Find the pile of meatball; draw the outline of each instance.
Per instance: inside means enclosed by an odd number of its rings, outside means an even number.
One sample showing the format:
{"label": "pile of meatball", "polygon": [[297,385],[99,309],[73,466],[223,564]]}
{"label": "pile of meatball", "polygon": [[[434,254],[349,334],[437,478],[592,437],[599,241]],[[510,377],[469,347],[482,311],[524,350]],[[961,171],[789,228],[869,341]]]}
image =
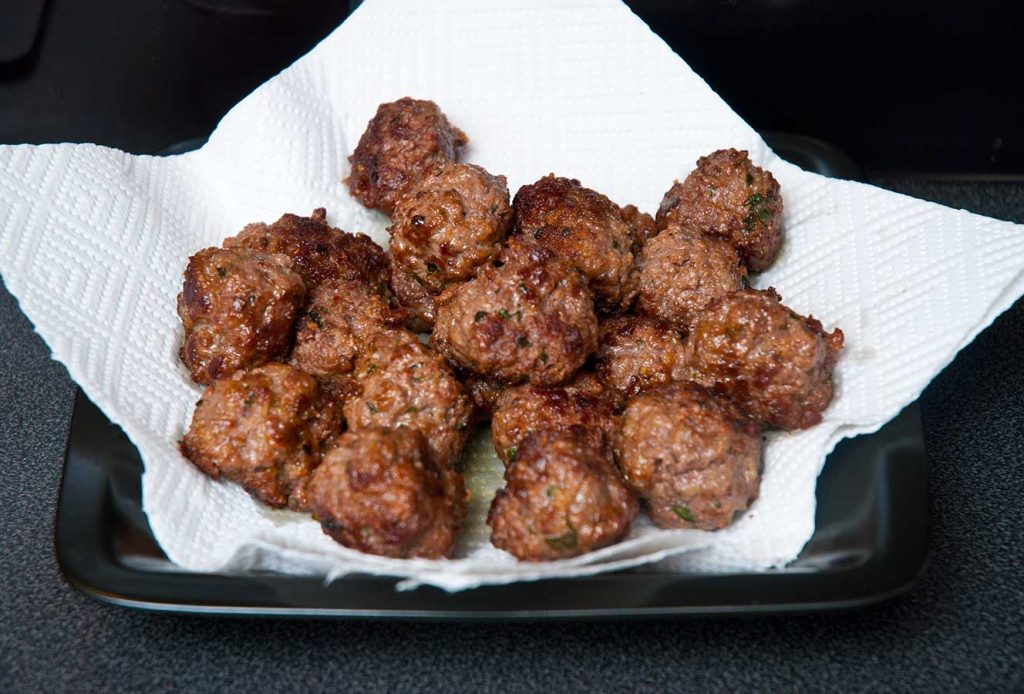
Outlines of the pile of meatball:
{"label": "pile of meatball", "polygon": [[431,102],[406,98],[379,106],[351,157],[346,186],[363,205],[390,215],[390,249],[328,225],[323,208],[306,217],[287,214],[272,224],[257,223],[189,259],[177,308],[185,330],[179,356],[196,383],[207,385],[180,445],[182,453],[208,476],[234,481],[264,505],[310,512],[328,535],[349,548],[391,557],[449,557],[468,508],[460,457],[473,428],[490,423],[497,454],[506,467],[504,488],[498,491],[488,513],[492,544],[525,561],[570,558],[614,544],[627,536],[642,503],[657,527],[715,530],[731,524],[758,496],[763,431],[804,429],[819,422],[833,395],[832,373],[844,336],[786,307],[774,289],[750,289],[747,276],[769,267],[783,243],[782,198],[773,174],[754,165],[743,150],[720,150],[698,160],[696,169],[668,190],[654,218],[631,205],[622,207],[574,179],[548,175],[510,195],[505,177],[459,161],[469,139]]}

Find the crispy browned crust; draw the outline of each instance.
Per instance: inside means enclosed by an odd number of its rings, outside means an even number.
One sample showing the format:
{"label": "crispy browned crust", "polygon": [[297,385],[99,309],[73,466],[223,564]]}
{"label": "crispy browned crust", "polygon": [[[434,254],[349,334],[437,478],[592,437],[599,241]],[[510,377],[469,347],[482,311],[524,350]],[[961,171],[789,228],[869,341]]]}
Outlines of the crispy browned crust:
{"label": "crispy browned crust", "polygon": [[521,443],[530,433],[544,429],[564,429],[574,426],[581,426],[596,434],[602,440],[611,434],[616,424],[612,405],[601,390],[569,384],[564,386],[536,386],[527,384],[505,390],[496,400],[491,422],[492,436],[497,454],[507,467],[515,458],[517,450]]}
{"label": "crispy browned crust", "polygon": [[521,443],[515,462],[505,472],[505,488],[498,491],[491,505],[487,521],[492,529],[491,543],[523,560],[544,561],[577,556],[618,542],[628,534],[638,506],[634,496],[622,481],[609,457],[608,450],[592,432],[582,427],[571,427],[566,429],[537,431]]}
{"label": "crispy browned crust", "polygon": [[676,182],[663,198],[656,217],[658,230],[678,227],[724,238],[735,247],[748,270],[753,273],[762,271],[773,263],[783,241],[782,215],[783,205],[779,184],[770,172],[752,164],[746,150],[725,149],[717,151],[698,160],[696,169],[682,182]]}
{"label": "crispy browned crust", "polygon": [[430,457],[443,468],[454,468],[466,442],[473,419],[473,405],[463,386],[443,358],[418,340],[416,336],[403,329],[380,331],[368,340],[356,358],[354,393],[343,406],[349,429],[358,430],[375,426],[416,428],[423,434]]}
{"label": "crispy browned crust", "polygon": [[333,393],[343,393],[349,390],[357,355],[364,344],[375,332],[397,326],[401,321],[402,315],[388,307],[383,298],[374,292],[363,281],[333,278],[318,284],[309,294],[305,310],[298,320],[295,341],[289,360],[291,364],[311,374],[325,387]]}
{"label": "crispy browned crust", "polygon": [[458,532],[466,513],[466,492],[461,474],[439,467],[427,452],[425,442],[417,430],[404,427],[394,428],[371,427],[342,435],[313,476],[308,486],[309,506],[326,534],[347,547],[378,555],[400,558],[416,557],[437,558],[448,556],[454,547]]}
{"label": "crispy browned crust", "polygon": [[415,184],[433,167],[449,161],[458,161],[461,151],[468,142],[467,136],[450,122],[434,102],[405,97],[394,102],[381,104],[362,135],[354,152],[349,158],[351,170],[345,181],[352,195],[367,207],[391,214],[395,204],[408,187]]}
{"label": "crispy browned crust", "polygon": [[612,312],[628,310],[637,294],[637,276],[633,252],[634,242],[633,230],[625,220],[619,207],[605,196],[582,186],[578,180],[556,177],[552,174],[519,189],[513,203],[513,234],[537,244],[574,266],[588,281],[599,310]]}
{"label": "crispy browned crust", "polygon": [[658,233],[655,220],[650,214],[641,211],[634,205],[626,205],[621,208],[622,218],[629,228],[633,241],[632,249],[634,257],[638,256],[644,244]]}
{"label": "crispy browned crust", "polygon": [[613,396],[614,403],[620,407],[632,396],[661,384],[687,377],[683,339],[675,328],[656,319],[636,316],[614,316],[603,320],[600,325],[599,344],[592,361],[595,374]]}
{"label": "crispy browned crust", "polygon": [[435,168],[396,203],[389,232],[391,236],[390,251],[395,268],[413,277],[431,294],[438,294],[449,285],[471,279],[479,267],[490,262],[500,254],[511,218],[508,189],[505,177],[492,175],[482,168],[471,164],[447,163]]}
{"label": "crispy browned crust", "polygon": [[229,377],[214,382],[199,400],[189,428],[180,443],[181,452],[201,470],[215,479],[222,477],[239,484],[256,499],[273,507],[287,506],[301,510],[306,508],[305,484],[326,450],[332,445],[342,426],[340,407],[319,392],[316,381],[310,376],[288,365],[273,362],[245,371],[237,371]]}
{"label": "crispy browned crust", "polygon": [[727,400],[693,383],[677,381],[649,391],[631,400],[621,418],[621,426],[614,438],[616,458],[628,484],[643,497],[652,520],[660,527],[714,530],[728,525],[759,495],[761,438],[759,425],[743,415]]}
{"label": "crispy browned crust", "polygon": [[431,343],[454,364],[466,371],[508,384],[524,382],[549,385],[565,382],[579,369],[596,346],[597,322],[589,289],[577,271],[557,258],[550,252],[535,246],[517,243],[514,238],[503,254],[500,268],[492,264],[483,267],[473,280],[446,290],[437,299],[437,317]]}
{"label": "crispy browned crust", "polygon": [[799,315],[781,303],[781,299],[773,289],[764,291],[746,290],[727,295],[714,301],[696,320],[687,342],[687,361],[696,379],[731,398],[751,416],[769,426],[789,430],[809,428],[821,421],[821,414],[833,397],[832,373],[843,344],[843,333],[838,329],[826,334],[818,320]]}
{"label": "crispy browned crust", "polygon": [[318,207],[309,218],[287,213],[273,224],[255,223],[247,225],[239,234],[224,241],[225,248],[246,248],[260,252],[284,254],[293,260],[294,268],[309,288],[330,279],[361,281],[377,293],[383,292],[389,279],[385,251],[364,234],[352,234],[326,224],[326,210]]}
{"label": "crispy browned crust", "polygon": [[639,262],[639,293],[636,309],[637,313],[654,317],[672,325],[679,330],[687,331],[696,315],[714,299],[744,287],[746,271],[734,249],[725,241],[686,229],[670,228],[649,241],[641,252]]}
{"label": "crispy browned crust", "polygon": [[287,257],[253,252],[243,249],[206,248],[191,257],[184,272],[183,288],[177,299],[177,311],[184,328],[184,338],[178,354],[196,383],[206,384],[240,369],[252,367],[283,356],[287,353],[295,320],[303,304],[306,290],[300,276],[292,271],[292,263]]}

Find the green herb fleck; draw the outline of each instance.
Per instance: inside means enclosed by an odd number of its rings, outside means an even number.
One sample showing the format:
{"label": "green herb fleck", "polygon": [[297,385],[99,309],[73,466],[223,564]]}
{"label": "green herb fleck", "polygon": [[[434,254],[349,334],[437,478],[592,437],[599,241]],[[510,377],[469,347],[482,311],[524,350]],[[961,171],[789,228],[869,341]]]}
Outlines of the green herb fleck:
{"label": "green herb fleck", "polygon": [[219,276],[222,278],[226,277],[227,271],[225,268],[221,267],[217,267],[216,269]]}
{"label": "green herb fleck", "polygon": [[366,375],[369,375],[375,372],[378,368],[377,364],[373,363],[375,364],[370,364],[366,371]]}
{"label": "green herb fleck", "polygon": [[558,490],[558,487],[551,485],[546,488],[546,496],[549,497],[553,497]]}
{"label": "green herb fleck", "polygon": [[425,285],[425,281],[423,279],[420,275],[416,273],[412,273],[412,277],[417,283],[421,285]]}
{"label": "green herb fleck", "polygon": [[249,391],[246,397],[243,402],[243,403],[246,408],[250,406],[255,400],[255,392]]}
{"label": "green herb fleck", "polygon": [[541,362],[546,364],[549,360],[549,356],[546,352],[542,352],[539,357]]}
{"label": "green herb fleck", "polygon": [[544,538],[547,544],[554,549],[565,549],[570,550],[577,547],[578,541],[576,531],[570,528],[564,535],[550,537]]}
{"label": "green herb fleck", "polygon": [[378,411],[378,409],[374,403],[368,401],[367,406],[370,412],[376,414]]}
{"label": "green herb fleck", "polygon": [[518,288],[519,292],[524,295],[528,293],[528,289],[525,284],[520,284]]}
{"label": "green herb fleck", "polygon": [[677,504],[673,504],[670,509],[679,517],[683,520],[692,523],[696,522],[695,518],[690,510],[687,506]]}
{"label": "green herb fleck", "polygon": [[506,459],[510,462],[514,461],[517,453],[517,447],[511,447],[506,450]]}
{"label": "green herb fleck", "polygon": [[437,265],[431,262],[426,263],[426,267],[428,274],[433,274],[438,272],[439,268]]}
{"label": "green herb fleck", "polygon": [[511,316],[511,315],[506,309],[502,308],[498,310],[498,316],[504,320],[508,320]]}
{"label": "green herb fleck", "polygon": [[319,311],[315,308],[308,310],[307,315],[308,319],[312,322],[318,327],[322,327],[322,319]]}
{"label": "green herb fleck", "polygon": [[763,195],[756,193],[751,195],[750,195],[744,203],[744,205],[749,206],[753,206],[758,205],[766,201]]}
{"label": "green herb fleck", "polygon": [[517,320],[521,320],[523,315],[521,310],[517,310],[514,315]]}
{"label": "green herb fleck", "polygon": [[529,347],[531,343],[527,337],[523,335],[519,335],[516,339],[516,346],[522,348]]}
{"label": "green herb fleck", "polygon": [[721,505],[721,501],[717,500],[716,499],[713,503],[713,507],[717,510],[717,509],[721,509],[722,503]]}
{"label": "green herb fleck", "polygon": [[422,411],[424,408],[419,407],[415,406],[410,406],[406,409],[405,414],[416,414]]}
{"label": "green herb fleck", "polygon": [[474,322],[480,322],[482,319],[486,317],[487,313],[488,312],[482,311],[478,311],[474,316]]}

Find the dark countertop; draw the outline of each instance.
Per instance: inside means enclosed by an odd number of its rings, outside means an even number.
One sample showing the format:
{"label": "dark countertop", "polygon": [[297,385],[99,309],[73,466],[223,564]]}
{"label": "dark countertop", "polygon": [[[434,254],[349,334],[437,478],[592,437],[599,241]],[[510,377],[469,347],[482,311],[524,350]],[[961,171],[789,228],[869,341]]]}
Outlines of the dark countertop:
{"label": "dark countertop", "polygon": [[[189,617],[140,613],[95,602],[64,583],[54,556],[54,518],[74,387],[62,366],[49,360],[48,351],[6,289],[0,295],[0,606],[0,691],[192,689],[196,690],[315,689],[502,690],[792,690],[796,689],[1018,691],[1024,688],[1024,575],[1019,557],[1024,515],[1016,511],[1024,497],[1024,373],[1018,358],[1024,351],[1024,302],[1018,302],[933,382],[922,397],[931,478],[932,554],[925,576],[909,593],[880,605],[848,612],[786,617],[692,619],[660,622],[481,625],[286,621]],[[935,182],[891,178],[878,181],[889,188],[1024,223],[1024,184]]]}

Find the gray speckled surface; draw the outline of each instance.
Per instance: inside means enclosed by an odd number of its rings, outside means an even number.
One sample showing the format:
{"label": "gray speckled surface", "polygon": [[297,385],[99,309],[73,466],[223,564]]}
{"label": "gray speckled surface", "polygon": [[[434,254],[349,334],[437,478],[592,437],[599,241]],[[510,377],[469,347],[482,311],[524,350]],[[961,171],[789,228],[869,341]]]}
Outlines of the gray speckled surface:
{"label": "gray speckled surface", "polygon": [[[74,388],[62,366],[56,365],[9,293],[0,291],[0,605],[0,691],[181,690],[394,689],[431,691],[632,689],[716,691],[775,689],[1021,691],[1024,687],[1024,578],[1020,556],[1024,517],[1018,510],[1024,498],[1024,305],[1021,301],[975,341],[928,389],[922,399],[931,474],[933,537],[930,567],[921,582],[908,594],[878,606],[842,613],[786,617],[676,620],[667,622],[530,625],[394,624],[223,619],[145,614],[102,605],[76,592],[62,580],[54,557],[53,530],[60,474]],[[884,186],[1013,221],[1024,222],[1024,185],[932,183],[919,180],[884,179]]]}

